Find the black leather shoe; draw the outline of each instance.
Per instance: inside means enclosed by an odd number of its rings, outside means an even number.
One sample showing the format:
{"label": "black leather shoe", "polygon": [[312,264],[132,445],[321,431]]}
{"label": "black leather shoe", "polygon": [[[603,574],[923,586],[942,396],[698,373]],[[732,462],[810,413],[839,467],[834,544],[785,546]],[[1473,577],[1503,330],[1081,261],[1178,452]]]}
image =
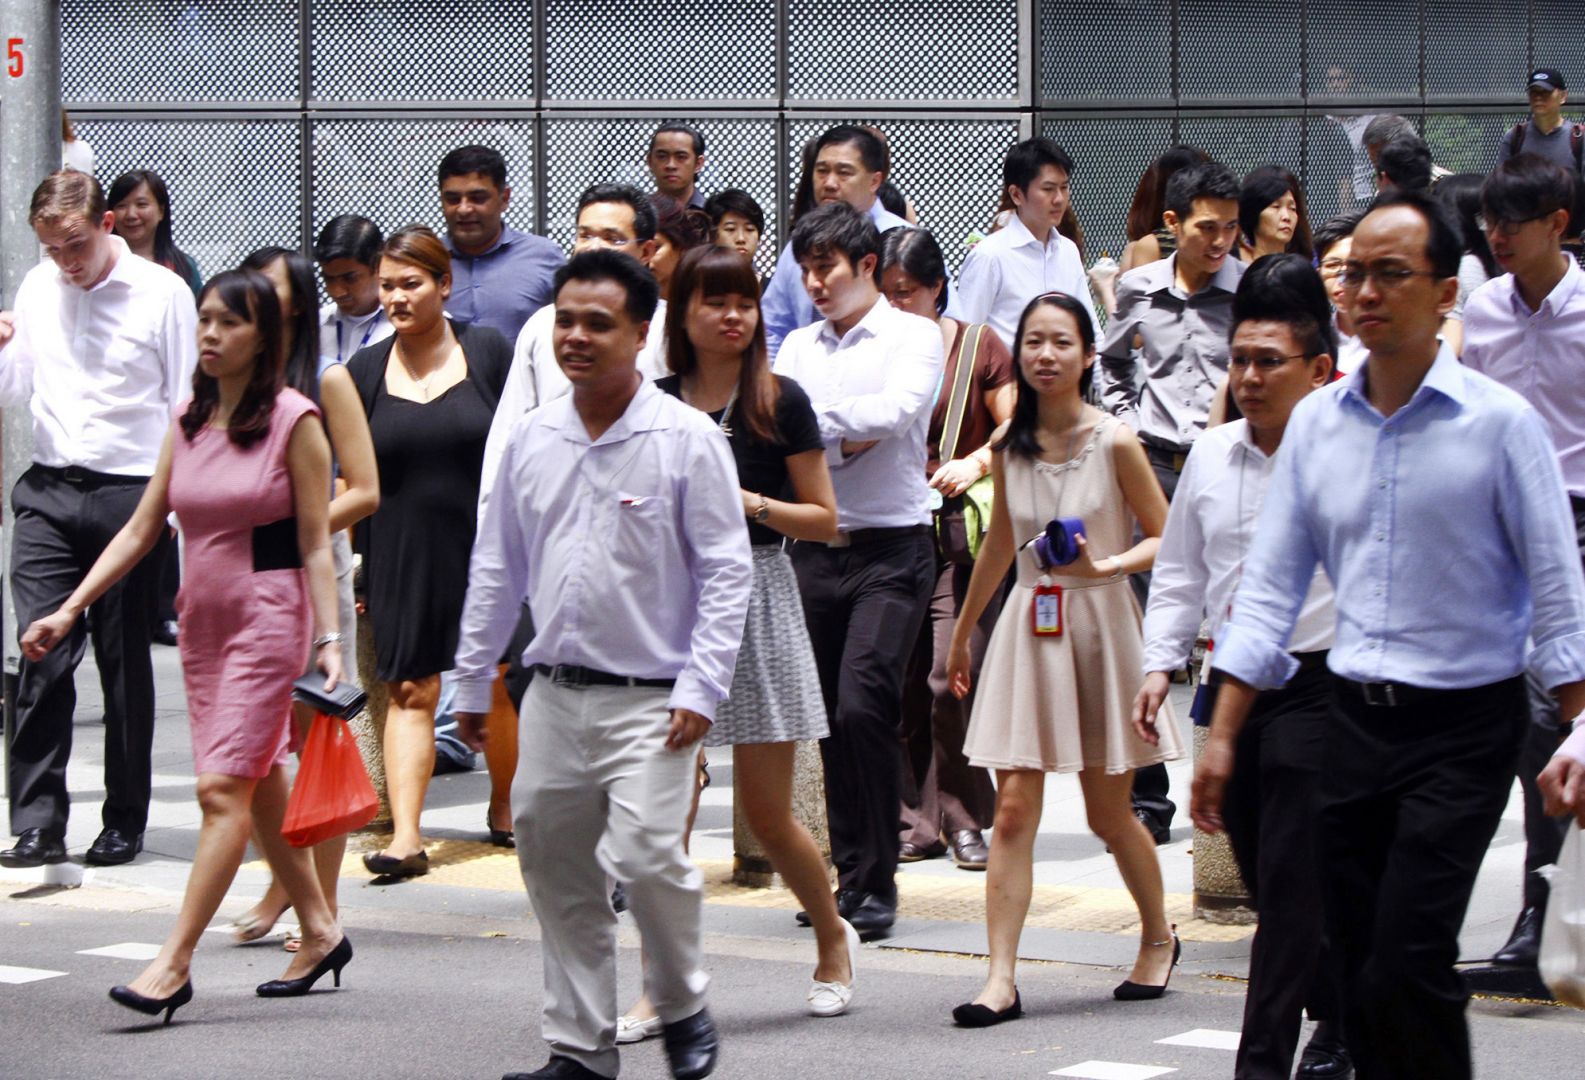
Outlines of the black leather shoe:
{"label": "black leather shoe", "polygon": [[573,1059],[553,1054],[544,1067],[530,1072],[509,1073],[503,1075],[502,1080],[611,1080],[589,1069]]}
{"label": "black leather shoe", "polygon": [[63,838],[43,828],[24,829],[13,848],[0,851],[0,866],[12,868],[28,868],[64,862],[67,858]]}
{"label": "black leather shoe", "polygon": [[706,1008],[689,1017],[663,1026],[663,1035],[665,1049],[673,1077],[677,1080],[701,1080],[713,1073],[718,1057],[720,1038]]}
{"label": "black leather shoe", "polygon": [[985,870],[988,864],[989,850],[982,833],[978,830],[958,830],[949,836],[952,859],[956,866],[961,869],[979,871]]}
{"label": "black leather shoe", "polygon": [[844,916],[851,925],[862,935],[883,935],[893,927],[896,917],[896,900],[888,900],[872,893],[859,893],[860,900],[850,913]]}
{"label": "black leather shoe", "polygon": [[486,823],[489,842],[492,846],[511,849],[515,847],[515,838],[513,829],[502,830],[496,829],[492,824],[489,812],[487,810]]}
{"label": "black leather shoe", "polygon": [[[838,888],[834,893],[839,915],[848,920],[864,895],[856,890],[842,889]],[[799,926],[808,927],[812,925],[811,921],[806,911],[799,910],[795,916],[795,920]]]}
{"label": "black leather shoe", "polygon": [[1296,1077],[1314,1080],[1349,1080],[1354,1074],[1351,1058],[1343,1045],[1336,1037],[1329,1024],[1323,1021],[1318,1027],[1304,1051],[1296,1071]]}
{"label": "black leather shoe", "polygon": [[990,1027],[1022,1016],[1021,996],[1015,987],[1015,999],[1009,1006],[1001,1010],[993,1010],[986,1006],[971,1002],[956,1006],[951,1013],[955,1022],[959,1027],[974,1028]]}
{"label": "black leather shoe", "polygon": [[1544,909],[1538,906],[1529,906],[1522,909],[1508,940],[1492,958],[1492,964],[1507,967],[1534,968],[1538,967],[1538,960]]}
{"label": "black leather shoe", "polygon": [[156,1016],[161,1012],[165,1012],[164,1025],[169,1025],[176,1010],[192,1000],[193,992],[190,978],[170,996],[163,998],[150,998],[138,993],[123,985],[112,987],[108,995],[119,1004],[147,1015]]}
{"label": "black leather shoe", "polygon": [[152,632],[151,639],[153,643],[165,646],[177,646],[178,634],[178,624],[175,619],[160,621]]}
{"label": "black leather shoe", "polygon": [[937,858],[947,853],[947,846],[939,841],[923,847],[908,841],[901,843],[899,850],[899,863],[908,863]]}
{"label": "black leather shoe", "polygon": [[399,859],[380,852],[366,853],[362,859],[366,869],[377,876],[386,877],[409,877],[422,876],[428,873],[429,863],[427,852],[421,850],[415,854]]}
{"label": "black leather shoe", "polygon": [[143,849],[143,837],[141,833],[130,835],[117,828],[104,828],[83,857],[86,864],[100,866],[105,866],[126,864],[133,860]]}
{"label": "black leather shoe", "polygon": [[1170,826],[1152,812],[1143,808],[1136,807],[1133,812],[1151,835],[1157,846],[1170,842],[1171,838]]}

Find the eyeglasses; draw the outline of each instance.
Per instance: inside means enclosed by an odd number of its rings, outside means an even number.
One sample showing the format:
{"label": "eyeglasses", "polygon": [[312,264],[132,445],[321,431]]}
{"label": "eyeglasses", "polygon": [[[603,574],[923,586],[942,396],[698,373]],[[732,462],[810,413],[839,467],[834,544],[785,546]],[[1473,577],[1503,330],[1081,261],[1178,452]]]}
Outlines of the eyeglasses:
{"label": "eyeglasses", "polygon": [[602,243],[611,247],[623,247],[636,243],[636,240],[613,232],[597,233],[591,230],[580,229],[575,233],[575,242],[584,244],[595,242]]}
{"label": "eyeglasses", "polygon": [[1283,356],[1249,356],[1236,353],[1230,356],[1229,365],[1231,370],[1242,371],[1252,366],[1262,374],[1274,372],[1292,360],[1307,359],[1306,354],[1295,354]]}
{"label": "eyeglasses", "polygon": [[1489,219],[1484,215],[1476,215],[1475,220],[1475,225],[1481,232],[1496,233],[1508,237],[1516,236],[1526,224],[1551,216],[1547,214],[1540,214],[1532,217],[1514,221],[1495,219]]}
{"label": "eyeglasses", "polygon": [[1343,272],[1347,265],[1345,260],[1341,259],[1326,259],[1321,262],[1319,266],[1320,273],[1324,276],[1335,276]]}
{"label": "eyeglasses", "polygon": [[1360,263],[1350,262],[1344,266],[1339,275],[1340,284],[1349,289],[1357,289],[1363,286],[1367,280],[1374,280],[1378,288],[1384,291],[1395,290],[1402,287],[1412,278],[1420,276],[1434,278],[1441,276],[1429,271],[1422,271],[1403,266],[1379,265],[1368,267]]}

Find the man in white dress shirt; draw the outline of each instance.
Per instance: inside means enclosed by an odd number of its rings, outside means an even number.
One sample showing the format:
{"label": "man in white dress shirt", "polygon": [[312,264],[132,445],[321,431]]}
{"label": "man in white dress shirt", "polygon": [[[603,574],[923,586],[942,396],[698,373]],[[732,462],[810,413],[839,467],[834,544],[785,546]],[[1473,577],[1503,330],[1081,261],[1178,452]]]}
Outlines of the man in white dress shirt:
{"label": "man in white dress shirt", "polygon": [[[61,605],[134,510],[154,469],[179,402],[188,397],[196,356],[196,311],[191,291],[181,278],[154,263],[135,257],[112,231],[114,220],[99,184],[89,175],[65,169],[48,177],[34,192],[28,219],[50,259],[29,271],[17,294],[13,322],[0,321],[0,404],[29,404],[33,419],[33,464],[14,486],[11,586],[20,627]],[[84,856],[91,865],[129,862],[141,850],[150,794],[155,689],[149,652],[166,537],[132,571],[90,608],[88,624],[42,661],[21,663],[9,773],[10,825],[19,842],[0,854],[3,866],[34,866],[64,860],[68,804],[66,773],[73,731],[74,674],[90,634],[105,699],[104,827]]]}
{"label": "man in white dress shirt", "polygon": [[926,462],[929,415],[944,366],[941,332],[932,321],[895,310],[881,296],[874,276],[881,236],[869,218],[842,201],[808,212],[794,228],[791,246],[819,321],[788,334],[774,371],[797,381],[810,396],[825,443],[838,505],[840,537],[830,544],[798,542],[792,550],[832,732],[821,744],[833,857],[839,875],[838,910],[861,934],[884,932],[895,923],[900,757],[899,730],[903,677],[934,586],[935,568]]}
{"label": "man in white dress shirt", "polygon": [[332,363],[345,364],[358,350],[388,338],[394,331],[380,304],[377,272],[384,241],[379,227],[367,217],[347,213],[334,218],[323,227],[316,240],[313,253],[329,301],[319,311],[321,367]]}
{"label": "man in white dress shirt", "polygon": [[1005,227],[984,238],[971,249],[960,272],[960,309],[969,323],[988,323],[1010,349],[1023,308],[1035,296],[1054,291],[1069,294],[1086,306],[1098,341],[1101,333],[1078,245],[1057,230],[1071,202],[1072,160],[1054,140],[1036,137],[1014,145],[1003,162],[1003,188],[1016,210]]}
{"label": "man in white dress shirt", "polygon": [[[1340,1039],[1336,984],[1322,951],[1322,918],[1314,840],[1315,795],[1330,701],[1325,661],[1336,623],[1332,588],[1318,568],[1288,648],[1302,666],[1286,688],[1266,692],[1241,730],[1212,729],[1195,790],[1215,786],[1240,870],[1261,917],[1254,943],[1235,1078],[1289,1077],[1305,1007],[1320,1023],[1299,1067],[1299,1077],[1343,1077],[1351,1066]],[[1230,392],[1242,418],[1204,432],[1188,456],[1158,552],[1144,625],[1146,679],[1133,708],[1135,725],[1153,742],[1155,717],[1170,688],[1170,675],[1186,663],[1205,618],[1213,643],[1233,606],[1263,496],[1292,410],[1303,398],[1332,379],[1335,346],[1329,300],[1319,275],[1301,255],[1282,255],[1258,261],[1240,282],[1233,304],[1229,372]],[[1199,724],[1209,722],[1215,679],[1205,683],[1191,713]]]}
{"label": "man in white dress shirt", "polygon": [[693,790],[697,744],[729,689],[747,608],[753,568],[736,471],[726,437],[704,414],[659,391],[635,366],[656,306],[658,286],[648,271],[626,255],[600,249],[577,254],[556,274],[554,349],[573,392],[515,419],[475,541],[456,663],[456,713],[464,740],[481,749],[496,666],[526,600],[537,628],[521,659],[536,672],[522,704],[517,771],[512,793],[518,854],[534,911],[543,928],[545,996],[541,1029],[553,1055],[542,1069],[515,1077],[597,1080],[618,1073],[615,926],[606,875],[623,882],[647,951],[645,988],[662,1021],[672,1074],[683,1080],[709,1075],[718,1052],[700,957],[701,876],[683,851],[683,833]]}

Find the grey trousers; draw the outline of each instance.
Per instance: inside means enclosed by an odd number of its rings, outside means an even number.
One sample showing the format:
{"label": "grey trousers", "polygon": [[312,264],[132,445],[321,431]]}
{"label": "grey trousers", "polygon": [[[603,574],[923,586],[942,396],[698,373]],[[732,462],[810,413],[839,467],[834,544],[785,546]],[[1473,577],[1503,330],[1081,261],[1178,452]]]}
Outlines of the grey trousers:
{"label": "grey trousers", "polygon": [[519,760],[512,790],[518,856],[529,898],[543,929],[544,1001],[541,1031],[551,1050],[609,1078],[618,1073],[615,915],[610,904],[608,876],[623,883],[646,949],[645,989],[661,1020],[671,1024],[703,1009],[708,978],[701,968],[702,877],[683,851],[682,840],[694,782],[697,747],[671,752],[663,746],[670,723],[666,689],[614,687],[571,688],[537,677],[529,685],[520,713]]}

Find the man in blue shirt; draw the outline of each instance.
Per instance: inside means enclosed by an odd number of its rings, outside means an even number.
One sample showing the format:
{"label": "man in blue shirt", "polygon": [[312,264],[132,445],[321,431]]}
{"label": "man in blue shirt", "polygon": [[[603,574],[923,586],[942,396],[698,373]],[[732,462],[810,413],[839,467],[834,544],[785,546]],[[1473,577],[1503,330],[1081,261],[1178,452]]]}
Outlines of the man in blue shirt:
{"label": "man in blue shirt", "polygon": [[446,244],[452,255],[452,292],[447,304],[447,313],[458,322],[491,327],[513,342],[529,316],[550,301],[554,274],[566,259],[551,240],[506,227],[503,219],[511,198],[503,155],[491,148],[474,145],[457,148],[444,157],[438,169],[442,210],[447,226]]}
{"label": "man in blue shirt", "polygon": [[1558,697],[1565,717],[1585,710],[1585,582],[1560,469],[1545,424],[1523,397],[1460,365],[1436,332],[1456,298],[1461,234],[1442,206],[1419,194],[1392,191],[1360,222],[1344,272],[1346,306],[1369,356],[1363,368],[1306,399],[1294,410],[1267,494],[1230,622],[1217,642],[1213,665],[1224,677],[1209,739],[1196,769],[1190,814],[1202,829],[1219,830],[1233,744],[1258,691],[1283,685],[1299,665],[1285,650],[1317,562],[1335,584],[1338,623],[1328,665],[1332,675],[1332,723],[1323,753],[1319,827],[1327,931],[1342,965],[1350,1045],[1360,1077],[1463,1079],[1472,1075],[1462,978],[1454,971],[1460,931],[1477,872],[1506,804],[1526,717],[1524,678],[1527,664]]}

